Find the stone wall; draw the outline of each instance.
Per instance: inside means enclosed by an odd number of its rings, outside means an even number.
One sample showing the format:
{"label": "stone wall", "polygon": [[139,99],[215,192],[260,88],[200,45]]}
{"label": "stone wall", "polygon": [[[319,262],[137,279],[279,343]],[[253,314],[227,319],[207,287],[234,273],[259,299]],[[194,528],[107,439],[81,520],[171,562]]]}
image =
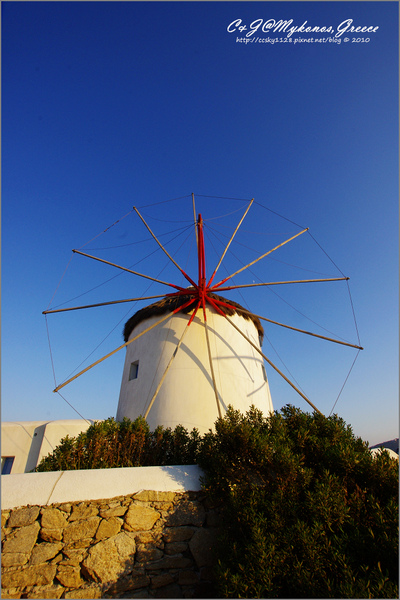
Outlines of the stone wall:
{"label": "stone wall", "polygon": [[109,499],[25,507],[2,511],[2,598],[210,598],[215,597],[212,582],[213,548],[215,544],[218,524],[218,510],[212,507],[202,492],[176,492],[142,491],[136,494]]}

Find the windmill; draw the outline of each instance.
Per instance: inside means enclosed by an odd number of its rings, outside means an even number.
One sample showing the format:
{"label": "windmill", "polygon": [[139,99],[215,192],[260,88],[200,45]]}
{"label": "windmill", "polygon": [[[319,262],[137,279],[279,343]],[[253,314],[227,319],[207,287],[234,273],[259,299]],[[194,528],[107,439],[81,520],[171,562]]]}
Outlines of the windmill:
{"label": "windmill", "polygon": [[[256,314],[220,294],[238,289],[280,285],[328,282],[349,280],[345,277],[238,284],[233,282],[240,273],[246,273],[249,268],[309,230],[304,228],[235,271],[219,279],[218,272],[240,227],[253,204],[253,199],[249,202],[211,274],[207,274],[203,217],[196,213],[194,194],[192,194],[193,215],[197,252],[197,275],[191,277],[161,243],[137,208],[133,209],[158,246],[184,278],[186,286],[174,284],[130,269],[79,250],[73,252],[168,287],[174,290],[161,296],[148,296],[141,299],[160,299],[136,312],[125,324],[123,344],[55,388],[57,392],[90,369],[125,347],[126,354],[117,413],[117,418],[144,416],[153,430],[157,425],[172,426],[181,424],[188,428],[197,427],[202,433],[212,427],[217,417],[223,416],[229,403],[243,412],[253,404],[267,415],[273,410],[271,396],[265,366],[277,373],[316,411],[321,412],[294,382],[290,380],[262,350],[263,329],[261,320],[308,335],[361,350],[361,346],[283,324]],[[135,301],[138,297],[104,303],[43,311],[46,314]]]}

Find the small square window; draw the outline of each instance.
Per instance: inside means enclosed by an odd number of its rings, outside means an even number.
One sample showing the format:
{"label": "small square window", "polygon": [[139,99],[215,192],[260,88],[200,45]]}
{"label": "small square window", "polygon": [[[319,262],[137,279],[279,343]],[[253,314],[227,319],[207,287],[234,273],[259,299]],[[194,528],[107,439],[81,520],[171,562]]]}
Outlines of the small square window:
{"label": "small square window", "polygon": [[15,457],[1,457],[1,474],[10,474],[11,472],[14,460]]}
{"label": "small square window", "polygon": [[136,362],[131,363],[130,367],[129,376],[129,380],[133,380],[138,378],[138,373],[139,361],[134,361]]}
{"label": "small square window", "polygon": [[264,364],[262,364],[262,370],[264,379],[267,383],[268,379],[267,381],[267,376]]}

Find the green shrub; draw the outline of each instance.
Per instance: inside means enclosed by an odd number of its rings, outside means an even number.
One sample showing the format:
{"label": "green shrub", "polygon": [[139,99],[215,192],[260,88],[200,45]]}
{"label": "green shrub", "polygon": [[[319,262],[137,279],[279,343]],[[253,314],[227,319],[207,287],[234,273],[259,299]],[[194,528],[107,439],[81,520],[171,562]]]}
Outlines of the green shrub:
{"label": "green shrub", "polygon": [[398,598],[398,463],[385,452],[373,457],[366,443],[354,436],[351,428],[336,416],[327,418],[317,413],[309,414],[288,406],[266,418],[254,407],[245,416],[230,407],[224,417],[216,422],[214,431],[200,437],[196,428],[189,433],[182,425],[174,429],[159,427],[152,433],[144,419],[116,421],[112,418],[94,424],[75,438],[65,437],[57,448],[38,465],[37,471],[185,464],[199,463],[204,473],[203,486],[209,497],[220,506],[222,525],[217,555],[216,580],[221,597],[250,598]]}
{"label": "green shrub", "polygon": [[253,408],[245,415],[230,408],[224,418],[217,421],[215,433],[209,433],[204,436],[198,462],[205,473],[204,486],[210,496],[221,503],[223,522],[217,574],[219,590],[222,597],[247,598],[398,598],[398,463],[384,451],[374,459],[366,443],[353,435],[351,428],[335,415],[328,418],[316,413],[311,415],[289,406],[265,419],[261,412]]}
{"label": "green shrub", "polygon": [[140,417],[133,421],[124,418],[122,422],[116,421],[112,418],[94,423],[85,431],[74,438],[67,436],[63,439],[53,452],[43,459],[35,469],[40,472],[46,471],[112,468],[160,465],[187,464],[194,464],[197,460],[197,455],[200,438],[198,431],[194,429],[189,433],[183,426],[177,426],[174,430],[160,426],[152,433],[144,418]]}

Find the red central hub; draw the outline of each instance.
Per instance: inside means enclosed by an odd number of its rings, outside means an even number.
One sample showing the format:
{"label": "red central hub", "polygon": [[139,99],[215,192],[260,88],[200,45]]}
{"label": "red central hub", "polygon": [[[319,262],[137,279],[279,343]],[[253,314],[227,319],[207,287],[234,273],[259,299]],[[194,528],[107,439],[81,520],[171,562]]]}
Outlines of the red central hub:
{"label": "red central hub", "polygon": [[200,213],[196,222],[197,234],[198,262],[198,282],[196,285],[189,276],[182,270],[182,273],[185,277],[192,285],[192,287],[174,293],[168,294],[169,297],[176,296],[190,296],[190,299],[173,312],[177,313],[190,305],[195,303],[194,311],[189,321],[189,325],[192,322],[199,308],[203,308],[204,319],[206,320],[206,303],[209,303],[220,315],[225,316],[220,307],[223,306],[230,308],[232,307],[218,299],[210,297],[209,293],[217,290],[218,284],[215,286],[210,286],[213,276],[207,285],[206,280],[205,247],[204,243],[203,223]]}

